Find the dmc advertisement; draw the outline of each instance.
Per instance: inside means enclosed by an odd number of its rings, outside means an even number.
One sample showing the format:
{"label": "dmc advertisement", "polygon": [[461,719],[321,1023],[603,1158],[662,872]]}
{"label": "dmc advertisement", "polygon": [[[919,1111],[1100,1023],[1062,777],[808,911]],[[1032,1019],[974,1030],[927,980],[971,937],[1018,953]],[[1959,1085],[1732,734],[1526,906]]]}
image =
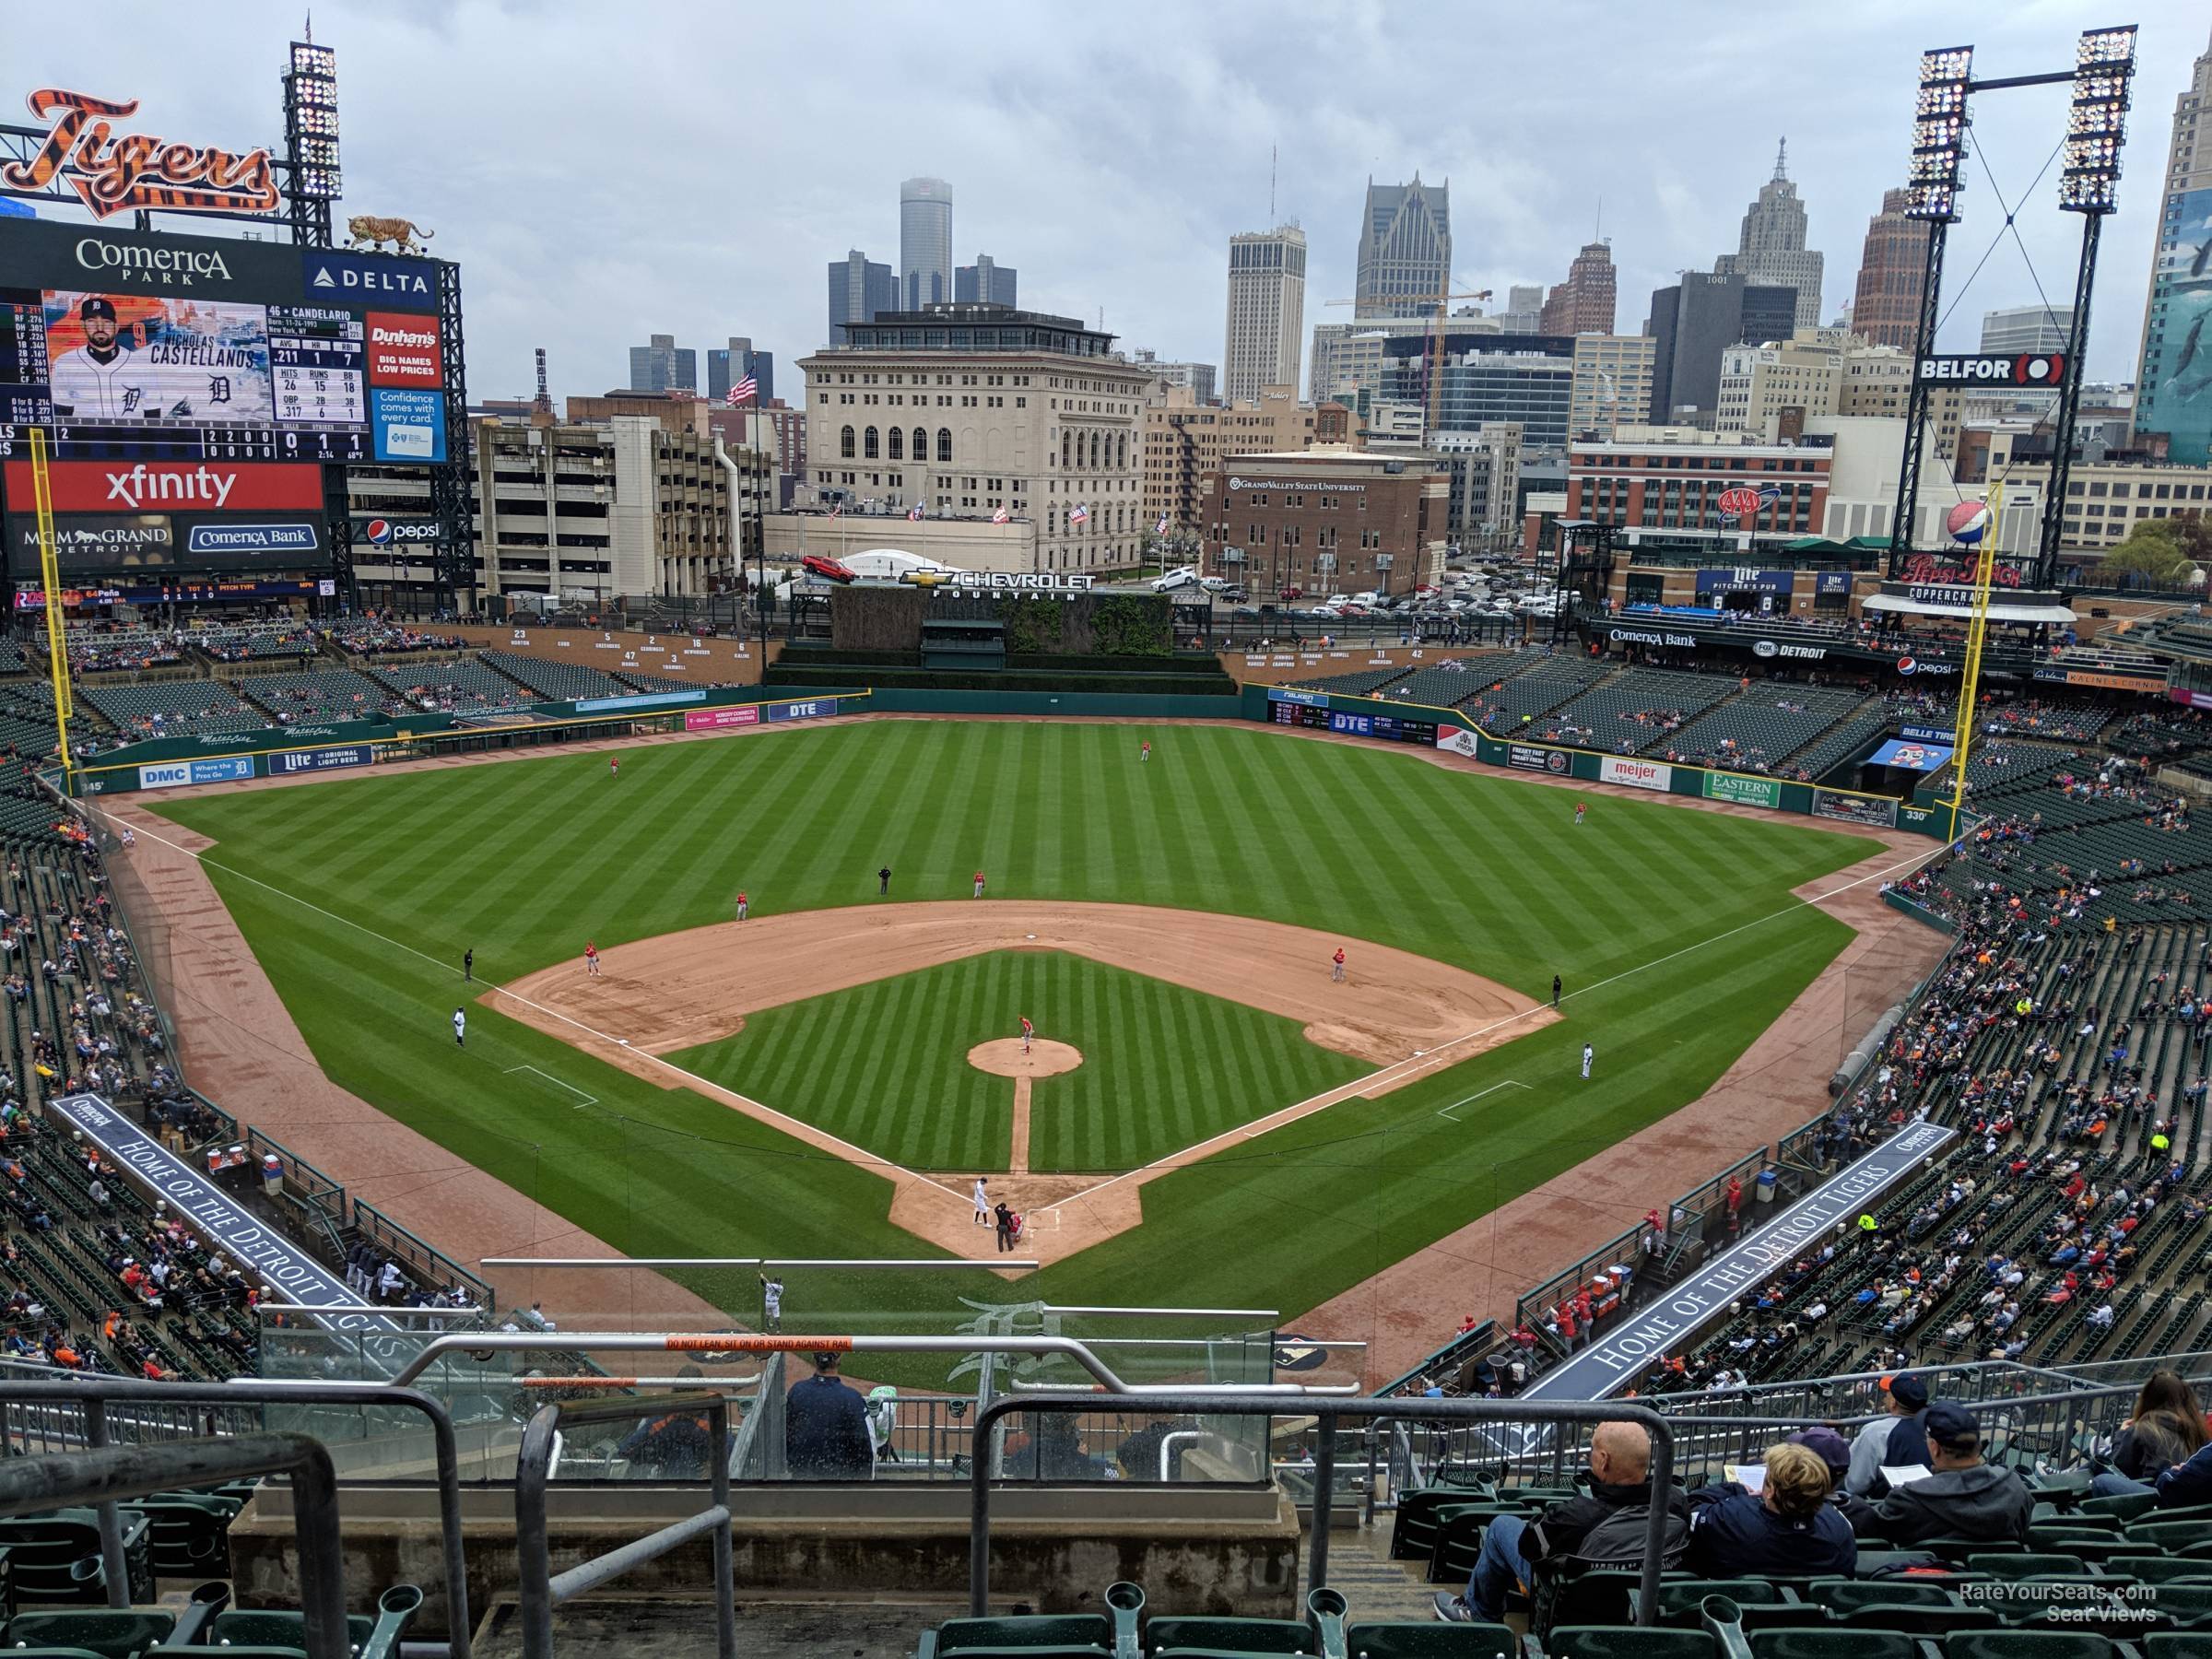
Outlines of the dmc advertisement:
{"label": "dmc advertisement", "polygon": [[254,762],[250,755],[140,765],[138,769],[138,786],[142,789],[158,789],[249,779],[254,775]]}
{"label": "dmc advertisement", "polygon": [[2212,337],[2207,337],[2206,322],[2212,315],[2212,188],[2182,193],[2171,199],[2157,263],[2136,409],[2136,430],[2167,434],[2171,462],[2200,466],[2212,460]]}

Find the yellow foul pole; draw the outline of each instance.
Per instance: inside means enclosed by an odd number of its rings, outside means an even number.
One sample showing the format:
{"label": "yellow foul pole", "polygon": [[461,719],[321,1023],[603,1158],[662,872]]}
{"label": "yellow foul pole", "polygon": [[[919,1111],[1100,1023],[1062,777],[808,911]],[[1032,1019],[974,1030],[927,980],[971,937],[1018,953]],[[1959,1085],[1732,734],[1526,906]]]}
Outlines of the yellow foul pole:
{"label": "yellow foul pole", "polygon": [[1959,817],[1967,787],[1967,772],[1975,717],[1977,687],[1984,639],[2002,502],[2002,480],[1992,483],[1986,499],[1990,515],[1980,544],[1959,700],[1955,715],[1953,777],[1947,840],[1954,844],[1958,841]]}
{"label": "yellow foul pole", "polygon": [[54,536],[45,430],[34,425],[29,431],[34,500],[57,735],[57,750],[63,770],[65,794],[68,791],[73,764],[68,745],[68,722],[74,716]]}

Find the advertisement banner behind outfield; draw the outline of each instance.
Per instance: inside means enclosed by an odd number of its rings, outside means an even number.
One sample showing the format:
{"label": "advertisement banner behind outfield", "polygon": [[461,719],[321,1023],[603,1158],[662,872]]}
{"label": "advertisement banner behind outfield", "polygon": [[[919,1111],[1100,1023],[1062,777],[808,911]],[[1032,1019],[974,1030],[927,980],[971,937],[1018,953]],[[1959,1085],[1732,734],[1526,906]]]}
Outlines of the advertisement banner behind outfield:
{"label": "advertisement banner behind outfield", "polygon": [[760,710],[756,704],[704,710],[688,711],[685,715],[685,727],[687,731],[719,729],[757,724],[760,719]]}
{"label": "advertisement banner behind outfield", "polygon": [[237,756],[141,765],[137,770],[138,788],[156,789],[245,779],[254,777],[254,764],[251,756]]}
{"label": "advertisement banner behind outfield", "polygon": [[1701,792],[1704,798],[1724,801],[1777,810],[1782,806],[1782,786],[1776,780],[1706,771],[1701,776]]}
{"label": "advertisement banner behind outfield", "polygon": [[771,722],[794,721],[833,716],[840,712],[838,699],[832,697],[760,705],[764,717]]}
{"label": "advertisement banner behind outfield", "polygon": [[1610,756],[1600,757],[1599,778],[1601,782],[1664,793],[1671,792],[1673,772],[1671,765]]}
{"label": "advertisement banner behind outfield", "polygon": [[1571,756],[1563,750],[1517,744],[1506,745],[1506,763],[1513,769],[1544,772],[1558,776],[1567,776],[1571,769]]}
{"label": "advertisement banner behind outfield", "polygon": [[1270,701],[1299,703],[1312,706],[1327,707],[1329,700],[1327,693],[1300,690],[1293,688],[1276,686],[1268,688],[1268,698]]}
{"label": "advertisement banner behind outfield", "polygon": [[1952,745],[1957,735],[1952,728],[1912,724],[1905,724],[1900,728],[1900,735],[1907,740]]}
{"label": "advertisement banner behind outfield", "polygon": [[268,756],[270,775],[280,776],[371,765],[376,752],[371,745],[363,744],[344,747],[278,752]]}
{"label": "advertisement banner behind outfield", "polygon": [[1463,727],[1447,727],[1440,733],[1437,747],[1469,759],[1481,759],[1482,756],[1480,744],[1475,733]]}
{"label": "advertisement banner behind outfield", "polygon": [[1813,793],[1812,811],[1814,815],[1836,820],[1884,828],[1896,827],[1898,802],[1892,798],[1845,794],[1826,789],[1816,788]]}

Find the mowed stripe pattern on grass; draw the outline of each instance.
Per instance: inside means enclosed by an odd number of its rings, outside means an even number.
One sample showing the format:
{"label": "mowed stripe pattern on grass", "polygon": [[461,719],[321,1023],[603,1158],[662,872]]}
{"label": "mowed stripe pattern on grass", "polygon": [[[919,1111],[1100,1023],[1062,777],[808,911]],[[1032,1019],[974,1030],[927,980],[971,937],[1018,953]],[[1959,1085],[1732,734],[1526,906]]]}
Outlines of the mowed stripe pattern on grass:
{"label": "mowed stripe pattern on grass", "polygon": [[988,953],[759,1013],[735,1037],[667,1056],[687,1070],[774,1106],[908,1168],[960,1171],[1008,1168],[1013,1083],[970,1066],[965,1056],[977,1042],[1018,1035],[1025,1014],[1045,1036],[1077,1047],[1085,1060],[1075,1071],[1032,1084],[1030,1168],[1037,1171],[1106,1171],[1139,1166],[1366,1073],[1366,1065],[1307,1041],[1299,1022],[1064,952],[1016,950]]}
{"label": "mowed stripe pattern on grass", "polygon": [[[216,840],[210,872],[324,1068],[339,1082],[634,1253],[913,1254],[917,1241],[888,1222],[888,1183],[819,1156],[687,1090],[662,1090],[485,1009],[472,1009],[468,1068],[456,1067],[449,1028],[462,949],[474,946],[479,979],[505,980],[582,949],[724,919],[741,885],[758,913],[876,902],[876,869],[891,864],[894,900],[963,898],[979,865],[998,895],[1180,905],[1331,928],[1454,962],[1542,999],[1556,971],[1572,993],[1785,909],[1785,916],[1569,1003],[1567,1020],[1406,1089],[1277,1130],[1146,1190],[1147,1226],[1060,1265],[1025,1293],[1072,1301],[1209,1300],[1305,1309],[1698,1095],[1841,948],[1849,930],[1788,897],[1790,888],[1864,856],[1870,842],[1794,824],[1594,796],[1588,824],[1571,828],[1572,792],[1430,766],[1389,750],[1292,739],[1263,729],[884,721],[627,751],[619,778],[590,754],[149,804]],[[428,964],[267,893],[229,865],[454,965]],[[597,1111],[553,1110],[555,1091],[503,1069],[525,1061],[601,1097]],[[1533,1085],[1490,1096],[1450,1123],[1435,1109],[1509,1077]],[[631,1157],[612,1117],[627,1118],[627,1142],[722,1151]],[[1598,1078],[1580,1088],[1575,1059],[1585,1039],[1599,1049]]]}

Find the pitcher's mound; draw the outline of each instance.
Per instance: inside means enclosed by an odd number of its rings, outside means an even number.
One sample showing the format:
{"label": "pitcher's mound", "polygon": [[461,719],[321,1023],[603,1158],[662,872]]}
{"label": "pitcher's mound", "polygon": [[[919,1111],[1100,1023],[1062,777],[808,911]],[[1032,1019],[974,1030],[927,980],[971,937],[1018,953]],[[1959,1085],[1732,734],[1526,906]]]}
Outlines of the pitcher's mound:
{"label": "pitcher's mound", "polygon": [[1024,1054],[1019,1038],[993,1040],[972,1047],[967,1056],[968,1064],[987,1074],[1016,1077],[1041,1077],[1072,1071],[1083,1062],[1081,1053],[1070,1044],[1041,1039],[1032,1040],[1031,1052]]}

